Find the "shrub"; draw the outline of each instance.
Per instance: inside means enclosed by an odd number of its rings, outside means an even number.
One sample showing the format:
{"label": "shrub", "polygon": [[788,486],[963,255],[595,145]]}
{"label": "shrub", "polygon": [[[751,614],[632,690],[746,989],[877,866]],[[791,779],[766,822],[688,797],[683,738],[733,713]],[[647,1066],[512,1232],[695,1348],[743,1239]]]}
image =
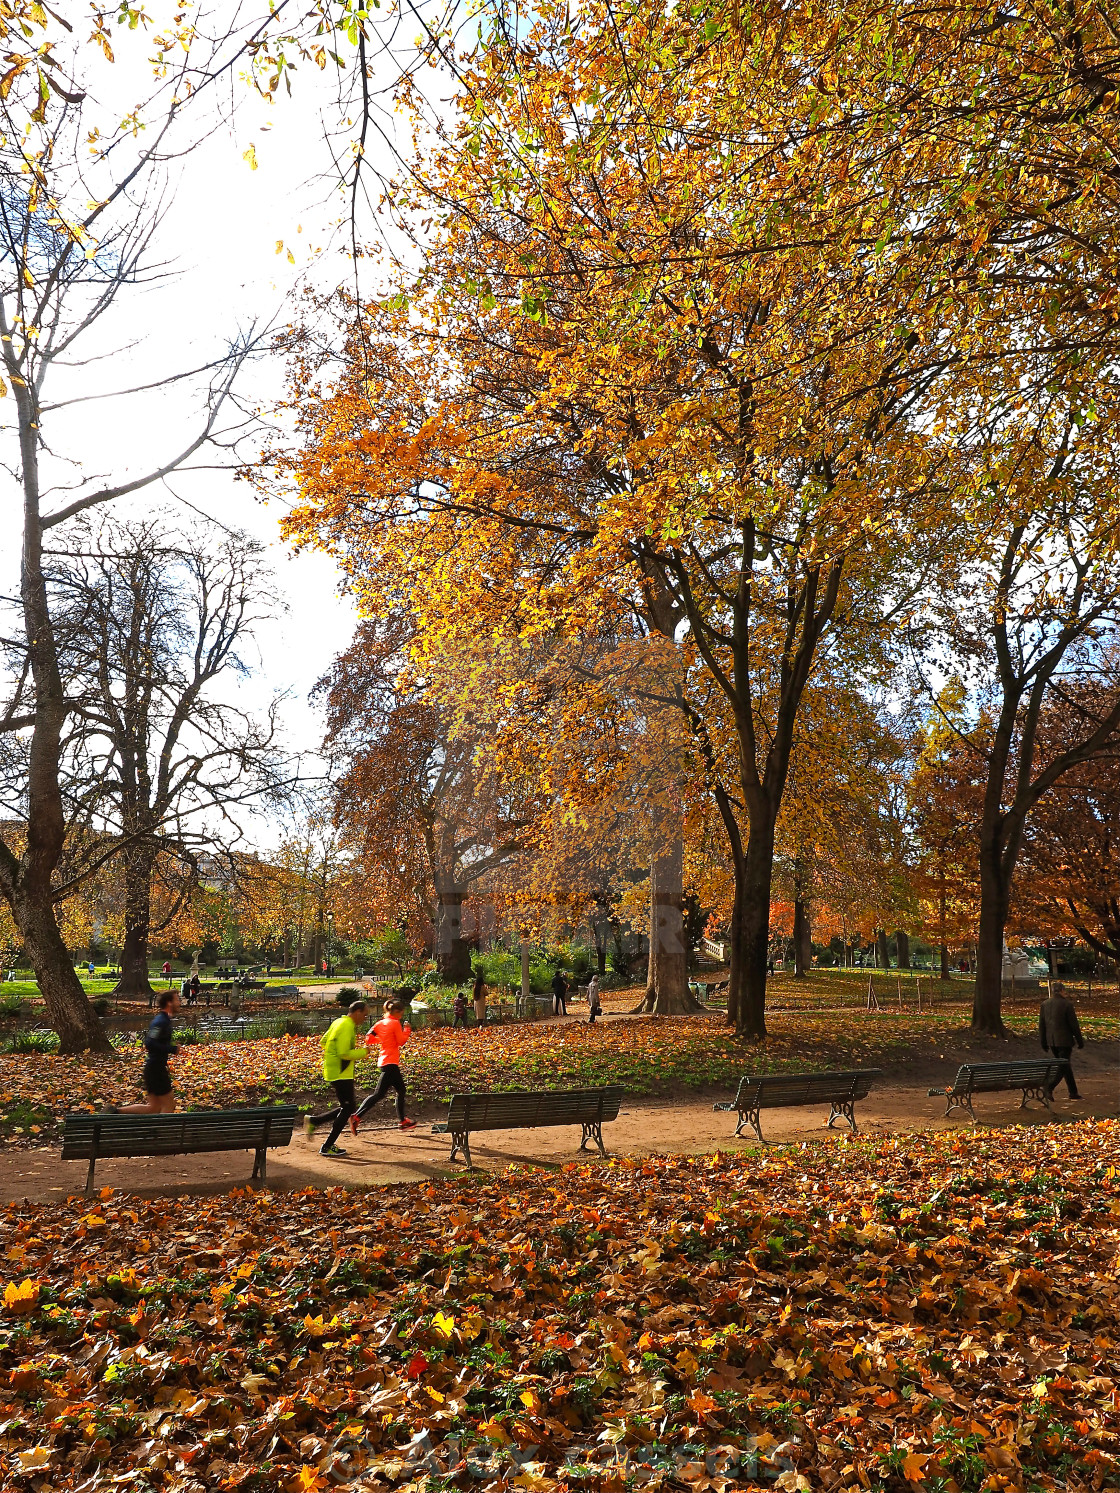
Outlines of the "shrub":
{"label": "shrub", "polygon": [[56,1051],[59,1045],[58,1035],[52,1031],[29,1030],[15,1033],[4,1046],[4,1051],[11,1054],[35,1054],[50,1053]]}
{"label": "shrub", "polygon": [[363,991],[357,987],[349,986],[344,986],[339,991],[336,997],[336,1001],[344,1010],[354,1002],[365,998]]}
{"label": "shrub", "polygon": [[520,983],[520,954],[515,954],[507,950],[496,949],[486,953],[475,955],[472,962],[476,971],[480,969],[487,984],[492,986],[499,985],[518,987]]}
{"label": "shrub", "polygon": [[14,1017],[19,1015],[23,1007],[23,997],[13,994],[8,994],[0,998],[0,1015],[7,1017]]}
{"label": "shrub", "polygon": [[111,1009],[111,1001],[106,997],[99,997],[92,1002],[93,1010],[100,1016],[106,1015]]}

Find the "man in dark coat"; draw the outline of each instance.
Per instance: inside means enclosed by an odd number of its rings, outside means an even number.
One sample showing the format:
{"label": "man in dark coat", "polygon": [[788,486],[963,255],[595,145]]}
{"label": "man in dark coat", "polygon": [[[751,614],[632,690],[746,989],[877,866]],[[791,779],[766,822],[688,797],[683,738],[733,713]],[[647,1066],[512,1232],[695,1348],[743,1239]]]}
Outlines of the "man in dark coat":
{"label": "man in dark coat", "polygon": [[1084,1048],[1084,1041],[1075,1007],[1064,995],[1062,984],[1053,984],[1048,998],[1041,1004],[1039,1022],[1040,1043],[1044,1051],[1048,1051],[1061,1063],[1069,1098],[1080,1099],[1071,1062],[1072,1047]]}

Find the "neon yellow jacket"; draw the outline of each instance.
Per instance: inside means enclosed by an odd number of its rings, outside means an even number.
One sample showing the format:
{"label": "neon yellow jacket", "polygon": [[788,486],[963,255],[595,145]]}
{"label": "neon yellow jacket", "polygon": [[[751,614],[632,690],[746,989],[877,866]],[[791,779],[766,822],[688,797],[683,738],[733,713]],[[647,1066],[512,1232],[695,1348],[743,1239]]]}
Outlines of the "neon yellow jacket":
{"label": "neon yellow jacket", "polygon": [[324,1080],[331,1082],[341,1079],[351,1079],[354,1075],[353,1063],[356,1057],[365,1055],[365,1051],[356,1047],[356,1028],[354,1020],[347,1014],[335,1020],[322,1037],[323,1061],[322,1069]]}

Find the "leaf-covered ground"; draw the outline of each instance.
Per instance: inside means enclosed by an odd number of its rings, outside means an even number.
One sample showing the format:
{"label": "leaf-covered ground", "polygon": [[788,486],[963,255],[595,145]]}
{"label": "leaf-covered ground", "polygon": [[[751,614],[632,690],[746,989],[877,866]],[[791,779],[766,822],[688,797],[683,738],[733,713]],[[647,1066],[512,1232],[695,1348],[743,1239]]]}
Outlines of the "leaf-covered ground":
{"label": "leaf-covered ground", "polygon": [[[744,1072],[911,1062],[925,1069],[962,1037],[962,1012],[948,1009],[921,1015],[913,1011],[776,1013],[771,1020],[771,1034],[763,1048],[737,1041],[719,1016],[648,1019],[590,1025],[586,1023],[510,1025],[463,1031],[441,1028],[417,1031],[404,1053],[404,1071],[415,1102],[444,1100],[453,1092],[471,1089],[559,1088],[616,1081],[636,1096],[733,1086]],[[305,1099],[321,1092],[321,1049],[318,1037],[285,1037],[184,1047],[171,1064],[179,1107],[217,1107],[277,1099]],[[17,1144],[38,1143],[57,1134],[57,1117],[70,1108],[130,1102],[140,1095],[141,1056],[80,1060],[40,1054],[0,1056],[0,1130]],[[1115,1038],[1118,1024],[1114,1016],[1085,1017],[1089,1039]],[[943,1079],[952,1079],[953,1060],[945,1060]]]}
{"label": "leaf-covered ground", "polygon": [[1116,1488],[1120,1447],[1120,1345],[1117,1324],[1120,1124],[1106,1123],[790,1148],[762,1156],[625,1162],[370,1192],[239,1193],[217,1198],[12,1206],[0,1226],[7,1275],[0,1318],[0,1484],[41,1489],[285,1489],[507,1490],[749,1487],[926,1493]]}

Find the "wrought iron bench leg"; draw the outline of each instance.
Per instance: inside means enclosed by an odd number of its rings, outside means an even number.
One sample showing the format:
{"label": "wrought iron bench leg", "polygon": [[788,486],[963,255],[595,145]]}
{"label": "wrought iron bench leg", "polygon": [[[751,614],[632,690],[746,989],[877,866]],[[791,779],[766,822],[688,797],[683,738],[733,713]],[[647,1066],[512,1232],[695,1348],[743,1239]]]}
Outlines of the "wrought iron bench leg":
{"label": "wrought iron bench leg", "polygon": [[1029,1099],[1036,1099],[1044,1103],[1048,1111],[1052,1113],[1051,1106],[1052,1093],[1044,1084],[1039,1086],[1023,1087],[1020,1108],[1026,1107]]}
{"label": "wrought iron bench leg", "polygon": [[582,1137],[579,1151],[585,1150],[589,1140],[595,1140],[602,1159],[607,1159],[607,1154],[603,1145],[601,1123],[597,1122],[584,1122],[582,1126]]}
{"label": "wrought iron bench leg", "polygon": [[854,1101],[831,1102],[828,1123],[828,1128],[832,1128],[835,1119],[842,1116],[847,1120],[853,1133],[857,1133],[857,1127],[854,1116]]}
{"label": "wrought iron bench leg", "polygon": [[90,1156],[85,1187],[85,1193],[87,1196],[92,1192],[93,1188],[96,1159],[96,1154]]}
{"label": "wrought iron bench leg", "polygon": [[266,1172],[267,1162],[267,1149],[263,1147],[256,1150],[254,1167],[251,1180],[259,1180],[262,1185],[266,1184],[267,1178]]}
{"label": "wrought iron bench leg", "polygon": [[470,1154],[468,1131],[452,1131],[452,1147],[449,1160],[453,1162],[457,1156],[461,1152],[468,1168],[473,1169],[473,1165]]}
{"label": "wrought iron bench leg", "polygon": [[750,1123],[753,1128],[760,1144],[765,1144],[760,1125],[760,1108],[756,1108],[740,1112],[740,1119],[736,1129],[736,1135],[741,1135],[743,1124]]}

